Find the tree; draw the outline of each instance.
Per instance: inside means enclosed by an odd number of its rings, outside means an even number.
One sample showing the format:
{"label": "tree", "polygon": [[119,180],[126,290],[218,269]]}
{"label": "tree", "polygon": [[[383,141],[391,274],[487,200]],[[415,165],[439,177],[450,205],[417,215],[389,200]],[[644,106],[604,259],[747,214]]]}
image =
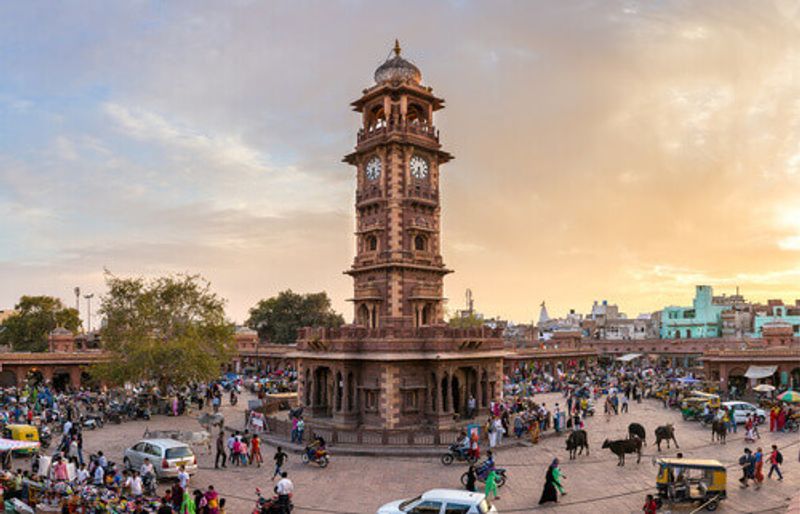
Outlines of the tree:
{"label": "tree", "polygon": [[168,384],[183,385],[193,381],[205,381],[219,376],[222,365],[229,362],[235,350],[234,325],[225,319],[224,307],[225,301],[210,291],[210,284],[198,275],[176,275],[147,280],[140,278],[119,278],[107,273],[106,278],[108,293],[102,297],[100,311],[107,321],[100,334],[103,348],[111,353],[111,359],[96,366],[93,371],[98,377],[115,384],[145,380],[155,382],[162,388]]}
{"label": "tree", "polygon": [[449,318],[448,325],[453,328],[478,328],[484,326],[484,320],[473,313],[470,313],[464,316],[456,316]]}
{"label": "tree", "polygon": [[340,327],[344,322],[343,317],[332,309],[330,300],[325,292],[306,294],[297,294],[290,290],[280,292],[277,296],[259,301],[257,305],[250,309],[250,316],[246,322],[247,326],[258,332],[261,339],[280,344],[292,344],[296,342],[298,329],[304,327]]}
{"label": "tree", "polygon": [[72,308],[66,308],[60,299],[48,296],[22,296],[15,306],[16,313],[5,319],[0,327],[0,344],[10,346],[16,351],[23,351],[42,352],[48,349],[48,334],[57,327],[62,327],[76,334],[81,324],[78,311]]}

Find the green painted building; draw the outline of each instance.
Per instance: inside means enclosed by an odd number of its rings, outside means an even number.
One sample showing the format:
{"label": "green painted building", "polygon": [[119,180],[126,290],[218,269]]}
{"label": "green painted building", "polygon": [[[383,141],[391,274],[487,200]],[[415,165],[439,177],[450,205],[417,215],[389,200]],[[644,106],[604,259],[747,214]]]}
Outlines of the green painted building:
{"label": "green painted building", "polygon": [[685,339],[721,337],[721,313],[731,307],[724,305],[717,305],[713,303],[713,290],[711,286],[701,285],[696,287],[696,293],[692,307],[682,307],[672,306],[664,308],[661,315],[661,322],[660,337],[666,339],[678,338]]}
{"label": "green painted building", "polygon": [[753,321],[753,329],[756,336],[761,336],[764,325],[773,322],[781,322],[792,326],[792,331],[796,337],[800,337],[800,300],[797,300],[794,306],[785,306],[781,300],[769,300],[766,312],[757,312]]}

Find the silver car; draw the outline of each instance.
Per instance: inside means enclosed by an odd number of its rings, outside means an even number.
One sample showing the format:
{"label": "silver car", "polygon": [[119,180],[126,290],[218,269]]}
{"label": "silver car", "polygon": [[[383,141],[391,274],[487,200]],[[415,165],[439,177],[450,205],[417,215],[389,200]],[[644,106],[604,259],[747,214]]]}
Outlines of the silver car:
{"label": "silver car", "polygon": [[123,462],[125,467],[130,470],[140,470],[146,457],[153,466],[158,479],[177,477],[181,466],[185,466],[185,471],[191,475],[195,474],[198,468],[197,459],[190,447],[185,443],[171,439],[144,439],[125,450]]}

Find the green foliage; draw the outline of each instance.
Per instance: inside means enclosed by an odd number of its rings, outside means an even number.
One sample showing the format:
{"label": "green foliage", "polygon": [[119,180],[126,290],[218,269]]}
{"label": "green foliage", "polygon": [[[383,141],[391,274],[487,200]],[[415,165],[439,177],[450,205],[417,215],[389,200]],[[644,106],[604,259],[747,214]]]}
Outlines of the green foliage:
{"label": "green foliage", "polygon": [[102,299],[100,312],[107,322],[101,333],[102,347],[113,355],[110,361],[97,365],[93,371],[98,377],[115,384],[151,379],[163,387],[168,384],[183,385],[191,381],[208,380],[218,376],[222,365],[229,362],[235,351],[234,326],[225,319],[224,300],[210,291],[210,283],[196,275],[178,275],[146,280],[142,278],[119,278],[107,273],[106,280],[108,292]]}
{"label": "green foliage", "polygon": [[48,334],[57,327],[62,327],[74,333],[78,331],[81,323],[78,311],[72,308],[66,308],[59,299],[47,296],[22,296],[19,302],[15,307],[16,313],[5,320],[0,327],[0,345],[10,345],[15,351],[23,351],[42,352],[48,349]]}
{"label": "green foliage", "polygon": [[466,316],[451,317],[448,322],[449,326],[453,328],[478,328],[484,325],[484,320],[478,317],[473,313]]}
{"label": "green foliage", "polygon": [[250,315],[246,323],[252,330],[257,330],[261,339],[280,344],[292,344],[296,342],[298,328],[306,327],[338,327],[344,323],[343,317],[331,308],[331,301],[325,292],[300,295],[287,289],[272,298],[260,300],[257,305],[249,310]]}

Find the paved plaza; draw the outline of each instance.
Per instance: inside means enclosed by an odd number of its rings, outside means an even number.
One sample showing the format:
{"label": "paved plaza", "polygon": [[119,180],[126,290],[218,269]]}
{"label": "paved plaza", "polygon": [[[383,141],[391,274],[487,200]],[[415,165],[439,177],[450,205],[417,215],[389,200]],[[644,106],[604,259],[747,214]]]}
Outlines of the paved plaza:
{"label": "paved plaza", "polygon": [[[762,428],[761,447],[768,449],[771,444],[779,444],[785,457],[783,482],[767,480],[760,490],[740,489],[736,480],[739,474],[736,462],[744,447],[742,430],[728,438],[727,445],[710,444],[710,432],[695,423],[682,421],[677,411],[664,409],[659,402],[647,400],[640,404],[632,403],[630,413],[613,417],[607,422],[602,413],[588,420],[591,454],[569,462],[563,437],[546,437],[537,445],[512,446],[497,451],[497,465],[508,469],[510,478],[496,504],[500,512],[527,512],[532,511],[575,513],[640,513],[645,494],[653,492],[656,469],[651,462],[656,453],[652,434],[657,425],[669,422],[675,423],[677,438],[685,457],[715,458],[730,466],[728,480],[729,499],[721,504],[719,512],[784,513],[800,486],[800,437],[796,434],[771,434]],[[436,457],[371,457],[337,456],[334,448],[332,464],[326,469],[303,465],[297,455],[291,455],[288,471],[296,486],[296,512],[359,513],[374,513],[381,504],[396,499],[413,496],[428,489],[438,487],[457,488],[464,467],[459,465],[444,467]],[[268,492],[272,488],[270,463],[274,449],[265,445],[264,454],[267,465],[262,469],[229,467],[225,470],[214,470],[212,454],[199,454],[200,470],[191,483],[193,487],[204,487],[212,483],[228,500],[230,514],[251,512],[256,486]],[[191,417],[173,418],[159,416],[148,422],[130,422],[85,433],[85,448],[88,453],[103,449],[111,460],[121,462],[123,449],[140,438],[146,427],[155,430],[171,429],[198,430],[199,426]],[[629,457],[624,468],[616,467],[616,457],[601,448],[604,438],[623,438],[629,422],[639,422],[647,428],[648,443],[640,465]],[[554,457],[560,458],[568,494],[555,506],[540,509],[537,504],[544,480],[545,468]],[[236,409],[226,406],[224,410],[229,424],[235,426],[243,423],[243,406],[247,403],[244,395]],[[559,394],[536,396],[550,406],[563,399]],[[675,448],[662,451],[661,455],[675,456]]]}

